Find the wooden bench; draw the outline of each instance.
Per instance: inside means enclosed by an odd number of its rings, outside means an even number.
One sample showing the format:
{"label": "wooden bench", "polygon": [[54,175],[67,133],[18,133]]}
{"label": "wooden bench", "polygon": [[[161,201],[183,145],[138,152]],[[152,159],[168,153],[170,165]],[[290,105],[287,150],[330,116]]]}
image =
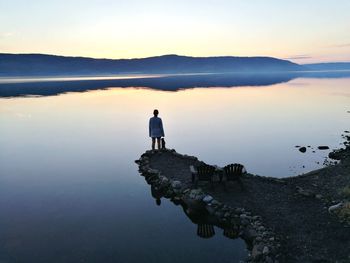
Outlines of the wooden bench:
{"label": "wooden bench", "polygon": [[235,181],[239,180],[243,173],[246,173],[244,166],[241,164],[236,163],[234,164],[230,164],[225,166],[224,168],[224,172],[226,176],[226,180],[229,181]]}

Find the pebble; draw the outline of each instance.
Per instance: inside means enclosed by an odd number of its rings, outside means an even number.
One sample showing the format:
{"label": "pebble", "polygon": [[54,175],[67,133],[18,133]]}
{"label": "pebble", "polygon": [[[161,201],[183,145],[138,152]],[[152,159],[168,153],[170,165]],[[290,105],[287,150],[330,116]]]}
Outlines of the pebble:
{"label": "pebble", "polygon": [[221,203],[216,200],[212,200],[211,204],[215,206],[219,206],[220,204]]}
{"label": "pebble", "polygon": [[318,199],[322,199],[323,196],[321,194],[317,194],[315,197]]}
{"label": "pebble", "polygon": [[249,225],[249,221],[245,219],[241,219],[241,224],[244,226]]}
{"label": "pebble", "polygon": [[212,196],[208,195],[207,195],[203,198],[203,202],[208,203],[212,202],[214,200]]}
{"label": "pebble", "polygon": [[226,212],[224,215],[225,218],[229,218],[231,216],[230,213]]}
{"label": "pebble", "polygon": [[174,189],[180,189],[182,185],[180,181],[173,181],[171,184]]}
{"label": "pebble", "polygon": [[266,245],[263,249],[263,251],[262,251],[264,255],[270,254],[269,253],[269,249]]}
{"label": "pebble", "polygon": [[265,232],[265,227],[261,226],[258,228],[258,230],[263,232],[264,230]]}
{"label": "pebble", "polygon": [[252,250],[252,256],[253,260],[257,260],[258,259],[262,256],[261,249],[261,245],[254,245],[253,249]]}
{"label": "pebble", "polygon": [[335,212],[339,210],[343,207],[343,202],[341,202],[335,205],[330,206],[328,209],[329,213]]}

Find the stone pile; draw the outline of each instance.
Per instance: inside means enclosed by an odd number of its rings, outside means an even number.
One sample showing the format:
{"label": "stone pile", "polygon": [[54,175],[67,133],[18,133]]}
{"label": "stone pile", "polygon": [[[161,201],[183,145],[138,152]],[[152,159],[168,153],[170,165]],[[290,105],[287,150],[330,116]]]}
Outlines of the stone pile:
{"label": "stone pile", "polygon": [[181,201],[187,204],[193,209],[205,209],[210,215],[215,217],[216,221],[216,225],[222,228],[228,228],[237,229],[240,237],[245,241],[250,252],[246,262],[259,262],[278,263],[280,256],[279,251],[280,247],[279,240],[272,231],[264,226],[261,217],[250,213],[243,208],[235,207],[230,207],[217,200],[212,196],[207,194],[200,188],[195,189],[186,187],[182,182],[176,180],[172,180],[168,178],[159,171],[150,167],[150,158],[155,154],[160,154],[165,151],[170,152],[178,157],[198,161],[196,157],[178,154],[175,150],[170,150],[164,149],[160,151],[148,151],[142,155],[140,159],[135,161],[139,166],[139,172],[151,186],[165,197],[175,201]]}

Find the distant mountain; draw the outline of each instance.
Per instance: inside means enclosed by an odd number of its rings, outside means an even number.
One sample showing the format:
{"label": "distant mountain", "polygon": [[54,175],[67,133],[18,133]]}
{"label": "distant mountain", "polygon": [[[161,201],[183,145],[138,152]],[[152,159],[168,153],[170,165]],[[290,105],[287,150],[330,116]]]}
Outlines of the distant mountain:
{"label": "distant mountain", "polygon": [[122,74],[138,73],[143,74],[185,73],[223,73],[234,72],[238,73],[267,72],[285,72],[306,70],[303,66],[288,61],[270,57],[232,57],[228,56],[222,57],[192,57],[173,55],[168,55],[137,59],[97,59],[81,57],[69,57],[39,54],[12,54],[0,53],[0,76],[46,76],[69,75],[99,75]]}
{"label": "distant mountain", "polygon": [[320,71],[335,70],[350,70],[350,62],[336,62],[332,63],[324,63],[308,64],[304,64],[305,67],[310,70]]}

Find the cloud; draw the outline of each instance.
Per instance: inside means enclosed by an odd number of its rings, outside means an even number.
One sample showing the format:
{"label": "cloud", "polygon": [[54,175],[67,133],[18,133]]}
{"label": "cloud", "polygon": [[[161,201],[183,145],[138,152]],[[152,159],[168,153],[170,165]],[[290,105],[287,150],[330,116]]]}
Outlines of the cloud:
{"label": "cloud", "polygon": [[0,31],[0,39],[8,38],[14,36],[14,33],[12,32],[7,32],[1,33]]}
{"label": "cloud", "polygon": [[28,119],[32,117],[32,115],[27,113],[15,113],[14,115],[19,118],[24,119]]}
{"label": "cloud", "polygon": [[286,59],[294,60],[301,59],[309,59],[313,58],[312,56],[305,54],[300,54],[302,55],[297,55],[285,58]]}
{"label": "cloud", "polygon": [[344,44],[339,44],[328,46],[330,48],[343,48],[350,47],[350,43],[342,43]]}

